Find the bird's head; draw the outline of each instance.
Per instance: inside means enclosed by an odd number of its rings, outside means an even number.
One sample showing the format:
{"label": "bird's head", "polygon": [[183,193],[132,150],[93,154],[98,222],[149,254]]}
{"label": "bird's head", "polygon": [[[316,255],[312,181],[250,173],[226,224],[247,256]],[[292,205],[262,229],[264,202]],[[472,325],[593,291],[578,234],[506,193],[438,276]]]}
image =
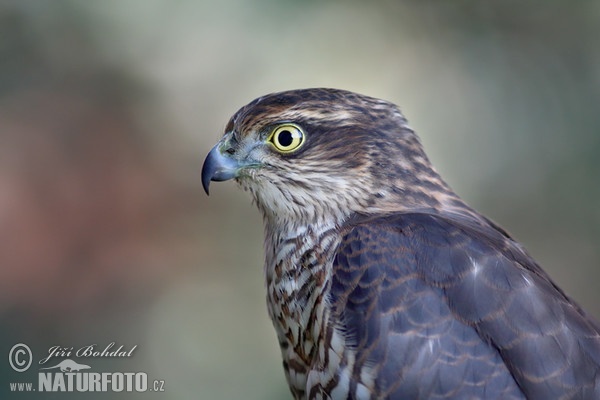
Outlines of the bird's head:
{"label": "bird's head", "polygon": [[407,122],[398,108],[389,102],[338,89],[305,89],[282,92],[263,96],[242,107],[230,120],[225,129],[225,134],[209,153],[203,166],[202,177],[204,189],[208,193],[210,181],[236,180],[244,189],[250,191],[256,203],[266,219],[311,223],[324,220],[340,221],[355,213],[383,212],[414,208],[428,208],[436,205],[441,195],[449,190],[432,168],[415,133],[407,126]]}

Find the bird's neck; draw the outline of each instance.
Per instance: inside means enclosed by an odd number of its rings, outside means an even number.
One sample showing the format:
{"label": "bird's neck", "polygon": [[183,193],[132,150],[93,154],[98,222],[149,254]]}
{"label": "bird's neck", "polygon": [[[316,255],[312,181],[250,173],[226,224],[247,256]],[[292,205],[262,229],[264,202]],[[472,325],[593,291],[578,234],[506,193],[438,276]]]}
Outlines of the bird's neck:
{"label": "bird's neck", "polygon": [[324,221],[314,224],[295,224],[284,227],[265,222],[265,275],[267,285],[276,285],[286,290],[289,295],[293,295],[299,279],[314,279],[323,274],[327,262],[332,262],[328,259],[332,254],[340,240],[339,221]]}
{"label": "bird's neck", "polygon": [[294,372],[285,371],[291,387],[300,391],[304,389],[308,372],[316,356],[319,343],[322,343],[328,325],[329,313],[325,301],[327,289],[330,281],[331,267],[334,252],[340,240],[340,234],[336,223],[298,226],[294,230],[280,231],[267,225],[265,240],[265,266],[268,310],[278,336],[284,362]]}

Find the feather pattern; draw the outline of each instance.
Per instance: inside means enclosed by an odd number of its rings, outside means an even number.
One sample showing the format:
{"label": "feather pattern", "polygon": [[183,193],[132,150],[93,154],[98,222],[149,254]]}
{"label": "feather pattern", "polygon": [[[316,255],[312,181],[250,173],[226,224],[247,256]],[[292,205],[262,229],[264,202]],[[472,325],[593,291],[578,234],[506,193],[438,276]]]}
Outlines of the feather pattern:
{"label": "feather pattern", "polygon": [[[424,399],[434,398],[539,399],[587,399],[600,398],[600,340],[598,329],[582,311],[554,285],[529,256],[499,231],[483,228],[468,221],[450,220],[439,215],[421,214],[397,214],[355,223],[343,237],[333,262],[333,279],[331,289],[332,319],[354,329],[347,336],[347,345],[355,354],[355,377],[364,363],[370,370],[377,364],[375,384],[369,398],[401,398]],[[360,398],[355,393],[349,398]]]}

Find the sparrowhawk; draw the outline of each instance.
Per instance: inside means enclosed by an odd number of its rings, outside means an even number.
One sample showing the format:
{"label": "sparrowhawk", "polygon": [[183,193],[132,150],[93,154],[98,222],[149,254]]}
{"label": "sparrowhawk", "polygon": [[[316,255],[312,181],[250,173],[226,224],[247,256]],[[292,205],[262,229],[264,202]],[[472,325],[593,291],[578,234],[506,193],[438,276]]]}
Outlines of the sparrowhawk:
{"label": "sparrowhawk", "polygon": [[258,98],[237,111],[226,126],[224,136],[209,153],[202,169],[202,181],[207,194],[210,182],[234,179],[251,194],[262,215],[265,227],[265,267],[268,311],[278,336],[286,378],[295,399],[600,399],[600,330],[596,322],[553,282],[521,245],[500,227],[471,208],[442,180],[429,161],[418,138],[397,106],[389,102],[337,89],[304,89],[271,94]]}

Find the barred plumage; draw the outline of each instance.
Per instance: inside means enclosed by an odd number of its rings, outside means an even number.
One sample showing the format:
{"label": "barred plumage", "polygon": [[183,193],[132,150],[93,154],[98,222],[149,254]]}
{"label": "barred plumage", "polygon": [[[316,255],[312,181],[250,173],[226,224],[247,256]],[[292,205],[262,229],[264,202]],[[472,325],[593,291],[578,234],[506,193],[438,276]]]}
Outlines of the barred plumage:
{"label": "barred plumage", "polygon": [[[271,94],[253,101],[233,115],[220,142],[210,151],[203,168],[203,184],[208,193],[209,181],[235,179],[251,193],[265,221],[265,268],[268,309],[279,339],[287,380],[295,399],[551,399],[600,399],[600,329],[582,309],[561,291],[517,242],[498,226],[466,205],[434,171],[417,137],[397,107],[385,101],[336,89],[307,89]],[[281,138],[272,136],[275,129],[283,129]]]}

